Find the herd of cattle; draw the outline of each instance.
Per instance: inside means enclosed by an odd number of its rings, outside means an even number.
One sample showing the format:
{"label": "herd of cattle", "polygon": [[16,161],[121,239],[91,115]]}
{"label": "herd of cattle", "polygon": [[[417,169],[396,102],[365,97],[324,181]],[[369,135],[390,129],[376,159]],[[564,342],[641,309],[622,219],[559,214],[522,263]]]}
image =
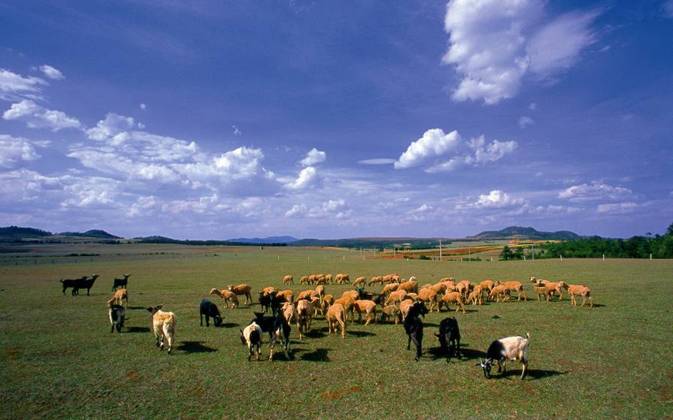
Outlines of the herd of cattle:
{"label": "herd of cattle", "polygon": [[[404,280],[397,274],[355,278],[352,283],[348,274],[340,273],[334,276],[327,274],[313,274],[300,277],[299,283],[316,287],[295,293],[292,289],[281,290],[271,285],[258,292],[258,303],[262,312],[253,312],[254,317],[246,327],[240,330],[240,339],[247,348],[248,360],[255,356],[260,359],[263,333],[269,336],[269,359],[273,360],[274,346],[279,343],[286,358],[291,359],[289,350],[291,325],[296,324],[298,337],[301,341],[311,329],[312,321],[321,315],[327,322],[328,334],[339,332],[344,339],[348,322],[363,322],[367,325],[373,322],[390,320],[397,324],[401,322],[408,337],[407,350],[414,342],[417,362],[421,357],[424,325],[422,319],[426,313],[455,305],[455,310],[465,312],[465,304],[482,305],[485,301],[500,302],[509,301],[515,293],[517,301],[528,299],[522,282],[485,280],[478,283],[446,277],[435,283],[420,285],[414,276]],[[505,337],[492,342],[480,364],[485,376],[489,377],[493,363],[497,363],[499,372],[504,368],[506,360],[518,360],[523,365],[521,379],[525,377],[528,360],[528,345],[530,336],[527,332],[526,337],[520,336]],[[572,305],[577,305],[576,297],[583,298],[582,305],[593,306],[591,289],[584,285],[567,284],[563,281],[556,282],[530,277],[537,300],[552,301],[555,297],[562,301],[564,289],[568,294]],[[163,311],[160,305],[146,308],[152,315],[152,330],[158,347],[171,353],[175,337],[176,317],[174,313]],[[112,331],[122,332],[125,316],[124,303],[128,304],[128,273],[121,278],[115,278],[112,285],[113,295],[108,301],[108,313]],[[449,357],[460,356],[460,330],[456,318],[448,317],[440,321],[438,336],[441,351]],[[222,289],[212,288],[209,294],[221,297],[226,308],[237,308],[240,296],[244,297],[247,305],[253,304],[252,289],[248,284],[238,284]],[[204,298],[200,305],[200,324],[209,326],[211,317],[216,327],[222,324],[222,316],[216,304]],[[87,295],[99,275],[93,275],[74,279],[61,279],[64,295],[68,288],[72,288],[72,296],[78,295],[80,289],[87,289]],[[325,286],[334,284],[351,284],[354,289],[344,291],[339,298],[327,293]],[[295,284],[293,277],[288,274],[281,279],[284,286]],[[382,286],[379,293],[366,291],[365,286]]]}

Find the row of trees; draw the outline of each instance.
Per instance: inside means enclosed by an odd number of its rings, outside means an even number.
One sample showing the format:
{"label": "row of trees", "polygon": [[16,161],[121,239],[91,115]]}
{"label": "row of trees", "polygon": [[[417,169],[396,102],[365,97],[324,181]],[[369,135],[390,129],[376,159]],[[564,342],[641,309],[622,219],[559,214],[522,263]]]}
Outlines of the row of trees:
{"label": "row of trees", "polygon": [[[541,249],[536,251],[535,258],[557,258],[561,256],[569,258],[599,258],[603,256],[610,258],[649,258],[651,254],[653,258],[673,258],[673,224],[671,224],[663,235],[645,236],[637,236],[627,239],[605,239],[597,236],[562,242],[541,244]],[[504,260],[523,259],[524,255],[529,255],[530,250],[525,251],[521,248],[513,249],[505,246],[499,257]]]}

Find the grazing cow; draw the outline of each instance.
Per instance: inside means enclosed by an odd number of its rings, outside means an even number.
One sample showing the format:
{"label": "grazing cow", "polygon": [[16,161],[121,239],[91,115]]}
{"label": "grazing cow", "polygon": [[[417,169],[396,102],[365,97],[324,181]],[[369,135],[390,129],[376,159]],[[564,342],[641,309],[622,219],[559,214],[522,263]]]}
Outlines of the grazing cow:
{"label": "grazing cow", "polygon": [[123,306],[114,304],[108,301],[109,312],[108,310],[109,319],[111,324],[111,334],[116,329],[118,333],[121,333],[121,330],[124,324],[125,316],[125,309]]}
{"label": "grazing cow", "polygon": [[338,303],[334,303],[334,304],[330,306],[327,312],[326,317],[328,324],[328,335],[334,332],[336,336],[337,326],[341,327],[341,334],[342,338],[345,338],[346,328],[346,313],[344,308],[342,304]]}
{"label": "grazing cow", "polygon": [[79,295],[79,289],[87,289],[87,296],[91,295],[90,294],[90,290],[95,282],[99,275],[94,273],[90,278],[85,276],[77,280],[74,285],[72,295]]}
{"label": "grazing cow", "polygon": [[506,369],[505,365],[507,360],[519,360],[522,365],[521,379],[524,379],[528,363],[528,353],[530,334],[526,332],[526,337],[518,336],[512,336],[499,339],[492,342],[487,351],[486,359],[482,360],[480,364],[487,379],[490,378],[490,373],[494,360],[498,365],[498,371],[505,373]]}
{"label": "grazing cow", "polygon": [[172,353],[172,346],[175,338],[176,318],[174,313],[170,312],[165,312],[161,310],[163,305],[157,305],[159,306],[145,308],[152,314],[152,327],[155,337],[157,346],[162,351],[165,345],[164,341],[166,341],[168,346],[168,354]]}
{"label": "grazing cow", "polygon": [[251,287],[249,285],[245,284],[241,284],[237,285],[232,285],[228,286],[228,290],[232,292],[236,295],[244,295],[246,299],[245,303],[249,305],[250,304],[252,303],[251,291]]}
{"label": "grazing cow", "polygon": [[205,315],[206,326],[209,327],[209,320],[212,316],[215,327],[219,327],[222,322],[222,318],[219,310],[216,305],[207,299],[203,299],[200,304],[200,326],[203,326],[203,318]]}
{"label": "grazing cow", "polygon": [[269,336],[270,349],[269,360],[273,361],[273,352],[276,342],[279,340],[286,358],[288,361],[290,358],[289,350],[291,327],[282,313],[278,313],[271,316],[266,316],[262,313],[254,312],[255,318],[252,322],[253,322],[260,326],[262,332],[267,332]]}
{"label": "grazing cow", "polygon": [[285,275],[282,280],[283,282],[283,284],[293,284],[293,276],[288,274],[289,275]]}
{"label": "grazing cow", "polygon": [[113,281],[112,291],[113,291],[118,288],[127,288],[128,280],[130,276],[130,274],[124,274],[122,278],[115,278]]}
{"label": "grazing cow", "polygon": [[247,345],[248,351],[248,361],[250,361],[252,356],[256,351],[257,357],[258,362],[261,356],[261,340],[262,332],[261,327],[254,321],[244,329],[240,330],[240,337],[243,345]]}
{"label": "grazing cow", "polygon": [[416,353],[415,360],[419,361],[422,354],[423,326],[423,321],[419,318],[428,313],[428,310],[422,302],[415,302],[411,307],[403,323],[404,329],[408,337],[408,343],[407,350],[410,350],[411,341],[413,341],[416,347]]}
{"label": "grazing cow", "polygon": [[452,317],[449,317],[444,319],[440,322],[439,331],[436,335],[439,340],[442,353],[447,355],[448,359],[453,356],[459,357],[460,353],[460,333],[458,323],[456,319]]}
{"label": "grazing cow", "polygon": [[258,296],[259,303],[263,312],[263,313],[267,313],[270,308],[274,314],[276,312],[273,310],[274,306],[278,307],[275,296],[275,292],[273,293],[267,294],[263,292],[259,292],[259,298]]}

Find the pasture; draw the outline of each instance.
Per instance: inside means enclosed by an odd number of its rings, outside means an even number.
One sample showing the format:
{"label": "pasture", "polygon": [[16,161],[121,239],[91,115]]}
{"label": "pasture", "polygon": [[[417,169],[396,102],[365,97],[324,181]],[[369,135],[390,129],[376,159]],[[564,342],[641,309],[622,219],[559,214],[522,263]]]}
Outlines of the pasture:
{"label": "pasture", "polygon": [[[3,418],[70,417],[345,417],[581,417],[660,417],[673,415],[673,365],[672,260],[549,260],[502,262],[447,262],[364,258],[359,252],[330,249],[196,247],[122,244],[118,245],[48,245],[18,254],[2,254],[0,261],[0,397]],[[328,334],[323,317],[314,320],[309,338],[299,342],[295,324],[292,333],[293,361],[286,361],[280,351],[274,361],[248,362],[238,332],[252,319],[252,309],[245,305],[227,311],[218,297],[206,295],[210,288],[248,282],[253,288],[253,299],[262,286],[272,285],[282,289],[281,277],[286,273],[295,276],[294,292],[308,288],[297,283],[301,274],[349,272],[351,278],[396,272],[405,277],[416,275],[420,285],[448,276],[475,281],[520,279],[533,299],[529,275],[590,285],[596,308],[573,308],[569,302],[514,302],[469,306],[466,314],[452,312],[460,324],[464,358],[449,361],[436,355],[438,323],[449,314],[433,312],[426,317],[422,360],[415,363],[401,325],[387,324],[360,325],[350,321],[346,338]],[[476,365],[493,338],[531,333],[529,377],[519,381],[520,364],[508,363],[509,375],[486,380]],[[159,304],[177,315],[176,345],[172,355],[157,351],[150,330],[150,314],[143,308]],[[111,334],[106,305],[113,278],[130,272],[128,319],[121,335]],[[94,274],[100,275],[89,296],[63,296],[58,279]],[[218,305],[225,320],[221,328],[199,326],[198,302],[205,296]],[[327,285],[327,292],[338,295],[350,286]],[[263,356],[269,356],[264,335]]]}

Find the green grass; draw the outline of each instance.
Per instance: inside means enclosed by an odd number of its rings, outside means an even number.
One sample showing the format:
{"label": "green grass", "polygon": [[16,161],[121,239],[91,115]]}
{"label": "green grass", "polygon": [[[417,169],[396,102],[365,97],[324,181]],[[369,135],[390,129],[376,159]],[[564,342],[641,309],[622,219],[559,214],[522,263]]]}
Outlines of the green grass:
{"label": "green grass", "polygon": [[[48,417],[295,417],[444,417],[561,416],[660,417],[673,415],[672,303],[673,260],[546,260],[519,262],[448,262],[363,259],[358,252],[310,249],[194,247],[145,245],[42,246],[28,254],[51,257],[26,258],[27,253],[3,255],[0,270],[0,397],[3,418]],[[281,276],[288,273],[298,276],[312,272],[349,272],[351,277],[396,272],[403,276],[416,275],[421,285],[448,276],[480,282],[483,278],[525,280],[531,275],[588,284],[593,290],[596,309],[573,308],[567,300],[548,304],[534,301],[468,307],[468,314],[457,313],[468,358],[448,362],[429,351],[438,345],[434,332],[445,313],[427,315],[423,360],[414,362],[401,325],[349,325],[346,339],[326,335],[326,323],[322,318],[313,323],[313,337],[298,341],[293,327],[294,361],[286,362],[280,352],[275,362],[248,362],[237,333],[251,318],[251,308],[225,310],[217,297],[210,297],[224,313],[224,328],[199,328],[198,305],[210,288],[243,282],[253,285],[254,293],[265,285],[281,286]],[[512,376],[485,380],[475,358],[494,338],[531,332],[530,377],[518,381],[519,363],[511,363]],[[149,314],[142,307],[158,304],[177,314],[177,346],[172,356],[159,352],[152,343]],[[113,277],[129,272],[130,309],[123,334],[110,334],[105,303]],[[91,296],[62,296],[58,278],[100,273]],[[96,257],[54,257],[81,252],[99,253]],[[346,286],[327,286],[328,293],[340,294]]]}

